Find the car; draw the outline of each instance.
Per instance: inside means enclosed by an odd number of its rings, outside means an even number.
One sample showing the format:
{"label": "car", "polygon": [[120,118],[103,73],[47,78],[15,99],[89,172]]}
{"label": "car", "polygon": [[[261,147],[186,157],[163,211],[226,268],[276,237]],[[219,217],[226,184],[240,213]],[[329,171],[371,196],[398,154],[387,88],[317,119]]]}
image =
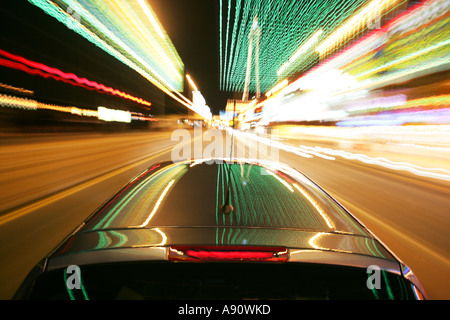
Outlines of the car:
{"label": "car", "polygon": [[47,256],[32,269],[15,295],[15,299],[150,299],[167,300],[190,299],[225,300],[248,299],[282,299],[286,300],[309,299],[369,299],[426,299],[427,295],[413,272],[390,251],[384,244],[341,205],[304,174],[282,163],[244,159],[195,159],[176,162],[167,161],[155,164],[136,177],[109,199]]}

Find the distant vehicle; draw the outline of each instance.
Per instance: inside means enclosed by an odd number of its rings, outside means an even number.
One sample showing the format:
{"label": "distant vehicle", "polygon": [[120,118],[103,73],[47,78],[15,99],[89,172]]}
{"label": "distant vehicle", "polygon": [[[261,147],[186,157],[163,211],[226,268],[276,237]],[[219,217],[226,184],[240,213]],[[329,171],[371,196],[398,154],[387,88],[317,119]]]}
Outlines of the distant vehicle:
{"label": "distant vehicle", "polygon": [[337,202],[303,174],[283,164],[242,160],[222,161],[193,160],[175,163],[169,162],[158,163],[136,177],[95,212],[32,270],[16,294],[15,299],[293,299],[425,299],[425,292],[409,268],[401,262],[371,233]]}

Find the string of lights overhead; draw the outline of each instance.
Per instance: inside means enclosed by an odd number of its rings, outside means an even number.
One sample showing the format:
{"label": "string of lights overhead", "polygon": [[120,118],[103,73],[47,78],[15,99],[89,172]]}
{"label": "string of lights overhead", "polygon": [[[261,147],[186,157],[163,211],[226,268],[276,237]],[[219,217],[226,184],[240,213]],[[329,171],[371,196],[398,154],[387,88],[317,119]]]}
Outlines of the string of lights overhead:
{"label": "string of lights overhead", "polygon": [[[249,66],[251,66],[249,90],[256,93],[256,85],[260,86],[262,92],[266,92],[285,79],[307,70],[321,59],[325,58],[369,28],[386,14],[403,4],[407,0],[301,0],[297,1],[285,0],[219,0],[220,74],[220,87],[221,91],[240,92],[244,89]],[[249,35],[256,26],[259,30],[259,54],[250,56],[251,48],[255,43]],[[258,70],[254,71],[256,65]]]}

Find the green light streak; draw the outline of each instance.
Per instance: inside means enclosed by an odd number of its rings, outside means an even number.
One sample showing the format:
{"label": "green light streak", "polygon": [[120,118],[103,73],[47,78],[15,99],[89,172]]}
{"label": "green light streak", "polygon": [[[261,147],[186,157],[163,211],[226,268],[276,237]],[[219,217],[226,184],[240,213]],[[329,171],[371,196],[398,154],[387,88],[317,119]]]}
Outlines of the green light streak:
{"label": "green light streak", "polygon": [[[217,200],[222,200],[216,204],[216,224],[220,218],[217,216],[219,206],[225,202],[226,187],[229,185],[232,191],[230,195],[230,202],[234,209],[232,213],[228,215],[222,214],[221,225],[238,226],[256,226],[267,225],[272,227],[289,225],[307,229],[319,230],[328,229],[326,222],[321,218],[316,209],[300,192],[300,194],[293,189],[287,190],[290,184],[287,180],[273,172],[270,174],[263,174],[258,170],[252,170],[252,165],[248,164],[232,164],[234,165],[220,164],[220,174],[221,190],[217,185]],[[231,170],[230,179],[227,183],[228,175],[228,170]],[[266,198],[274,199],[269,203],[266,200]]]}
{"label": "green light streak", "polygon": [[381,272],[386,286],[386,290],[388,294],[389,298],[389,300],[393,300],[395,299],[394,295],[392,291],[392,289],[389,283],[386,271],[382,270]]}
{"label": "green light streak", "polygon": [[[235,38],[235,36],[239,19],[241,8],[241,0],[239,0],[236,6],[236,9],[234,22],[232,40],[231,47],[235,47],[236,36]],[[232,51],[230,54],[230,60],[231,64],[229,65],[233,65],[231,61],[233,61],[233,59],[234,55]],[[227,69],[228,78],[231,71],[231,69],[229,66]],[[228,29],[227,32],[228,34]]]}
{"label": "green light streak", "polygon": [[119,232],[111,230],[109,233],[112,234],[118,238],[120,240],[113,246],[116,247],[120,247],[127,242],[128,238],[127,236]]}
{"label": "green light streak", "polygon": [[[228,4],[227,9],[228,7],[227,14],[227,21],[225,37],[225,51],[223,55],[223,66],[224,70],[228,70],[227,65],[227,55],[228,51],[229,35],[229,26],[230,16],[231,4],[231,0],[228,0]],[[222,18],[222,12],[221,10],[220,15]],[[222,7],[221,5],[221,9],[222,11]],[[223,0],[218,0],[221,1]]]}
{"label": "green light streak", "polygon": [[[130,1],[117,4],[112,2],[94,1],[57,0],[53,2],[48,0],[28,0],[41,9],[112,56],[136,71],[158,87],[162,86],[171,91],[182,91],[184,86],[184,66],[168,36],[162,40],[148,30],[145,19],[142,15],[142,9],[133,6]],[[80,18],[80,23],[63,9],[70,7]],[[130,20],[130,16],[135,17]]]}
{"label": "green light streak", "polygon": [[76,300],[75,296],[72,291],[72,290],[68,288],[67,283],[67,271],[65,268],[63,271],[64,283],[64,285],[70,298],[70,300]]}
{"label": "green light streak", "polygon": [[[403,57],[373,69],[367,71],[363,73],[356,76],[356,78],[361,78],[369,74],[372,74],[377,72],[378,71],[386,69],[392,66],[412,59],[435,50],[442,47],[450,44],[450,39],[445,41],[444,41],[434,45],[415,52]],[[450,61],[448,58],[447,62]],[[442,64],[445,63],[445,62],[442,62]]]}
{"label": "green light streak", "polygon": [[[260,84],[262,93],[266,92],[283,78],[291,76],[298,72],[307,71],[318,59],[318,55],[315,50],[319,42],[312,46],[279,76],[277,72],[284,63],[296,52],[298,48],[320,29],[324,31],[319,39],[324,39],[349,17],[353,14],[370,0],[340,0],[332,1],[302,0],[298,1],[284,0],[220,0],[219,20],[221,37],[220,42],[220,90],[238,92],[242,92],[244,87],[249,41],[249,35],[254,16],[258,16],[258,24],[261,30],[259,65],[260,65]],[[254,69],[256,59],[253,53],[250,86],[250,92],[256,92],[256,81]],[[224,10],[227,10],[227,21],[223,17]],[[226,34],[222,35],[225,29]],[[234,9],[234,18],[232,14]]]}
{"label": "green light streak", "polygon": [[100,232],[98,233],[99,239],[97,246],[94,249],[94,250],[101,249],[108,247],[112,242],[112,240],[108,237],[106,232]]}
{"label": "green light streak", "polygon": [[[219,205],[220,207],[219,201],[219,197],[220,187],[219,189],[220,183],[220,179],[221,165],[220,163],[217,167],[217,176],[216,199],[216,223],[218,226],[219,216],[218,218],[219,212]],[[217,244],[217,239],[216,242]]]}
{"label": "green light streak", "polygon": [[[226,179],[228,179],[227,169],[228,170],[230,170],[228,166],[228,169],[226,164],[221,164],[222,172],[222,200],[220,204],[221,205],[225,203],[226,189],[226,183],[228,183]],[[223,213],[222,216],[222,222],[224,226],[226,223],[225,215]],[[222,242],[223,244],[223,241]]]}
{"label": "green light streak", "polygon": [[[219,2],[219,44],[220,48],[219,53],[219,61],[220,67],[219,65],[219,70],[223,70],[223,45],[222,47],[223,41],[223,36],[222,23],[223,25],[222,18],[222,13],[223,9],[222,0],[218,0]],[[219,76],[219,86],[222,87],[223,85],[223,80],[221,76]]]}

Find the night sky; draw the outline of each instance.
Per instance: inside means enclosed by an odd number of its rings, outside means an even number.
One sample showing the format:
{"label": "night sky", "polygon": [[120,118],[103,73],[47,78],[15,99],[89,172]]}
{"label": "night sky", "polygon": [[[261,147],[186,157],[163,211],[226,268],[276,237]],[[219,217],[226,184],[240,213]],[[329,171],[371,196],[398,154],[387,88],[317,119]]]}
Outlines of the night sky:
{"label": "night sky", "polygon": [[[65,72],[69,72],[123,91],[152,102],[152,108],[150,112],[154,114],[186,112],[186,108],[159,90],[137,73],[120,62],[39,9],[25,0],[16,0],[2,3],[0,25],[2,31],[0,35],[0,49],[61,70]],[[214,114],[225,108],[227,98],[233,94],[219,91],[219,57],[218,0],[148,0],[172,41],[184,64],[186,73],[190,74]],[[89,90],[53,80],[30,75],[23,72],[0,66],[0,82],[35,91],[34,98],[45,102],[90,107],[105,105],[119,108],[124,105],[123,99]],[[126,101],[128,107],[133,111],[144,111],[140,105]],[[192,97],[186,80],[184,95],[191,99]]]}
{"label": "night sky", "polygon": [[213,114],[218,114],[219,109],[224,109],[227,97],[232,98],[233,94],[219,91],[219,0],[149,0],[150,4],[157,14],[160,21],[165,28],[185,65],[186,73],[190,74],[199,89],[202,93]]}

